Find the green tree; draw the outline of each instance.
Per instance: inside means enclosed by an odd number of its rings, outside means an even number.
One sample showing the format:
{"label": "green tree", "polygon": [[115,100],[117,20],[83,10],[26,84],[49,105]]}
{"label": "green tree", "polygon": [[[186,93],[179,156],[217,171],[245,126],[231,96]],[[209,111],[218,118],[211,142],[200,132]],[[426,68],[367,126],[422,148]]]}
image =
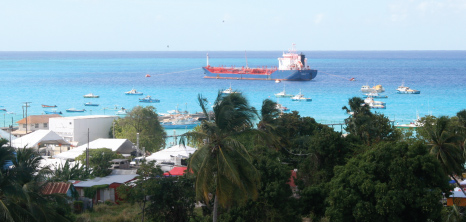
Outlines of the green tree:
{"label": "green tree", "polygon": [[388,118],[382,114],[376,113],[375,114],[371,113],[369,107],[366,105],[361,106],[361,104],[364,104],[364,100],[358,97],[354,97],[349,99],[349,103],[350,109],[345,106],[341,108],[351,114],[345,121],[346,126],[345,130],[351,135],[356,137],[361,140],[364,144],[369,145],[383,141],[394,141],[399,138],[398,132]]}
{"label": "green tree", "polygon": [[[137,171],[138,177],[137,175],[136,180],[126,184],[122,184],[117,190],[120,198],[132,204],[137,204],[141,210],[141,220],[144,221],[148,210],[149,200],[148,196],[152,195],[153,192],[158,192],[157,182],[155,179],[163,176],[163,172],[159,166],[154,167],[156,161],[151,161],[149,162],[143,161],[140,167]],[[165,192],[164,190],[159,192]]]}
{"label": "green tree", "polygon": [[433,156],[429,154],[426,146],[420,143],[409,146],[405,143],[386,142],[378,144],[366,152],[351,159],[346,165],[335,167],[335,175],[329,184],[330,193],[328,199],[329,206],[326,211],[326,215],[330,217],[331,221],[426,221],[430,219],[436,221],[440,219],[442,206],[440,202],[443,193],[448,193],[450,189],[447,177],[441,168],[440,164]]}
{"label": "green tree", "polygon": [[258,144],[251,153],[254,158],[253,164],[260,173],[261,184],[258,188],[259,194],[257,200],[249,200],[244,204],[231,207],[228,212],[221,215],[221,221],[302,221],[298,214],[296,205],[298,200],[295,198],[291,198],[292,194],[292,191],[288,183],[291,176],[291,169],[280,161],[279,151],[272,149],[270,149],[262,144]]}
{"label": "green tree", "polygon": [[447,116],[442,116],[436,119],[435,124],[428,124],[424,125],[424,129],[427,133],[429,141],[428,144],[430,149],[430,153],[435,156],[436,159],[438,159],[444,172],[457,182],[458,187],[460,187],[459,183],[455,177],[455,175],[461,175],[464,171],[464,165],[466,161],[465,157],[465,153],[463,149],[461,149],[461,137],[454,132],[450,132],[449,129],[451,121]]}
{"label": "green tree", "polygon": [[[57,205],[67,206],[66,203],[67,198],[62,195],[44,195],[42,192],[43,187],[47,185],[46,179],[50,172],[47,168],[39,169],[39,165],[42,158],[39,155],[35,150],[26,148],[17,150],[7,147],[0,147],[0,163],[2,164],[0,176],[0,219],[3,221],[69,221],[69,216],[70,208],[63,207],[58,210]],[[7,161],[11,161],[13,165],[10,167],[3,167]]]}
{"label": "green tree", "polygon": [[132,141],[137,141],[137,133],[139,133],[139,148],[145,147],[145,150],[151,152],[156,152],[161,148],[165,146],[165,140],[166,134],[158,119],[155,107],[151,106],[144,107],[136,106],[123,118],[119,119],[115,121],[115,134],[116,138],[124,138],[128,139]]}
{"label": "green tree", "polygon": [[148,216],[152,221],[169,222],[177,222],[190,221],[194,216],[195,193],[194,186],[194,179],[190,178],[186,176],[172,177],[167,177],[151,178],[155,186],[150,190],[149,195],[150,203],[148,207]]}
{"label": "green tree", "polygon": [[[200,132],[189,132],[184,135],[189,139],[205,141],[205,145],[201,146],[191,157],[189,163],[189,169],[191,169],[196,177],[195,186],[197,197],[209,203],[209,196],[213,191],[214,199],[213,220],[217,222],[218,209],[218,205],[226,206],[233,201],[243,202],[250,198],[254,199],[257,198],[257,188],[259,181],[258,173],[252,163],[252,158],[242,143],[235,138],[243,134],[252,132],[253,120],[257,113],[255,109],[249,105],[247,100],[242,95],[235,93],[223,97],[220,92],[213,106],[214,118],[213,122],[207,121],[202,122]],[[202,109],[207,116],[207,100],[200,95],[198,98]],[[210,189],[214,185],[214,190]]]}
{"label": "green tree", "polygon": [[[110,168],[112,164],[110,161],[113,159],[120,159],[125,158],[120,154],[118,154],[110,149],[106,148],[100,148],[98,149],[89,149],[89,162],[90,168],[92,168],[91,174],[94,176],[99,177],[104,177],[110,174],[111,172]],[[76,158],[76,160],[81,162],[81,164],[85,165],[86,163],[86,152],[82,152],[84,153],[80,155]]]}
{"label": "green tree", "polygon": [[52,176],[51,180],[56,181],[63,181],[65,182],[69,180],[82,180],[89,179],[90,175],[86,168],[85,169],[85,164],[79,164],[77,163],[72,166],[68,160],[65,163],[65,164],[57,166],[57,167],[53,173],[53,178]]}

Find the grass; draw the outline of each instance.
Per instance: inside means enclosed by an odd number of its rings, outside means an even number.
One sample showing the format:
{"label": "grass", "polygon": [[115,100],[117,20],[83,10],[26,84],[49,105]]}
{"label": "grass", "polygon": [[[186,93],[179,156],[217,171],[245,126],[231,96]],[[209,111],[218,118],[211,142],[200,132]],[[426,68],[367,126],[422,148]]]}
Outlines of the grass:
{"label": "grass", "polygon": [[96,221],[115,222],[132,222],[141,221],[140,214],[140,208],[136,205],[132,205],[127,203],[123,203],[119,205],[110,205],[104,204],[94,205],[93,211],[87,211],[84,213],[77,215],[76,222],[92,222]]}

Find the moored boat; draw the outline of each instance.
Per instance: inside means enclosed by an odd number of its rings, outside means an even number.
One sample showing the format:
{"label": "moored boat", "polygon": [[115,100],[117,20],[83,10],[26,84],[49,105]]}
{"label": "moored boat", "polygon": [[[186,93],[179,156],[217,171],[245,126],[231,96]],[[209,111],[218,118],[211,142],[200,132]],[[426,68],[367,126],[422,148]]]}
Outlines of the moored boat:
{"label": "moored boat", "polygon": [[295,95],[289,94],[287,94],[285,88],[285,86],[283,90],[284,91],[274,94],[274,95],[279,98],[284,97],[292,97]]}
{"label": "moored boat", "polygon": [[92,93],[90,93],[85,95],[82,97],[87,98],[98,98],[101,96],[95,95]]}
{"label": "moored boat", "polygon": [[385,90],[382,85],[378,85],[371,87],[368,85],[363,85],[361,88],[361,92],[365,93],[369,93],[373,92],[380,93],[385,92]]}
{"label": "moored boat", "polygon": [[88,102],[88,103],[83,104],[86,106],[99,106],[99,104],[95,104],[95,103]]}
{"label": "moored boat", "polygon": [[149,95],[144,98],[140,99],[139,98],[139,102],[150,103],[158,103],[161,101],[157,99],[154,99],[150,96]]}
{"label": "moored boat", "polygon": [[122,107],[121,109],[116,112],[116,115],[127,115],[128,113],[126,109]]}
{"label": "moored boat", "polygon": [[71,108],[70,109],[66,109],[66,112],[84,112],[87,110],[83,109],[79,109]]}
{"label": "moored boat", "polygon": [[207,53],[207,66],[203,67],[204,73],[205,74],[204,78],[249,80],[277,80],[308,81],[314,79],[317,74],[317,70],[310,68],[307,62],[307,59],[303,53],[297,54],[295,47],[294,43],[288,53],[283,53],[283,57],[279,58],[279,66],[270,68],[265,67],[253,68],[248,67],[246,59],[246,67],[231,67],[221,66],[215,67],[209,65],[209,57]]}
{"label": "moored boat", "polygon": [[376,92],[372,92],[365,94],[364,98],[372,97],[373,98],[388,98],[388,96],[386,95],[381,95]]}
{"label": "moored boat", "polygon": [[289,108],[286,107],[278,103],[276,103],[276,107],[275,108],[282,112],[289,111]]}
{"label": "moored boat", "polygon": [[362,106],[366,105],[370,107],[368,108],[375,109],[385,109],[386,107],[386,103],[379,101],[374,101],[372,97],[369,97],[365,99],[363,104],[361,104]]}
{"label": "moored boat", "polygon": [[291,97],[292,101],[304,101],[309,102],[313,100],[311,98],[307,98],[301,93],[301,89],[300,92],[300,93],[295,96]]}
{"label": "moored boat", "polygon": [[222,94],[225,95],[237,93],[237,94],[241,94],[241,92],[234,90],[231,88],[231,83],[229,88],[222,91]]}
{"label": "moored boat", "polygon": [[133,89],[127,92],[125,92],[125,95],[143,95],[143,93],[142,92],[138,92],[137,90],[133,88]]}
{"label": "moored boat", "polygon": [[45,108],[54,108],[58,106],[54,105],[46,105],[42,104],[42,107]]}
{"label": "moored boat", "polygon": [[420,91],[418,90],[411,89],[408,87],[403,85],[405,84],[403,82],[402,85],[397,88],[397,93],[400,94],[420,94]]}
{"label": "moored boat", "polygon": [[62,112],[60,111],[55,110],[49,111],[45,110],[44,113],[47,114],[62,114]]}

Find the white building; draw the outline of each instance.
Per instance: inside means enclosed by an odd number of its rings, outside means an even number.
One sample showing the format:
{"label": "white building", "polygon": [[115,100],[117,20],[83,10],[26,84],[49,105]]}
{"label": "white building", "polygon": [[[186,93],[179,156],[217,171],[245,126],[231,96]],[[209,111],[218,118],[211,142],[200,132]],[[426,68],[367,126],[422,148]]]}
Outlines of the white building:
{"label": "white building", "polygon": [[88,116],[63,117],[59,118],[49,118],[49,129],[53,131],[75,146],[82,145],[99,138],[109,138],[109,134],[112,126],[113,121],[118,118],[117,116],[99,115],[92,115]]}

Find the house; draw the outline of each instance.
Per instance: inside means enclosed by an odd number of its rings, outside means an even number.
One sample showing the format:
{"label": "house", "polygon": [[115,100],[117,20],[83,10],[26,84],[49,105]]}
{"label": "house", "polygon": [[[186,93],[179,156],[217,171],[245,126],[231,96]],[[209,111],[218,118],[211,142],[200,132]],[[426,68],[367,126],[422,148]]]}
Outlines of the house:
{"label": "house", "polygon": [[47,115],[32,115],[22,119],[16,122],[18,125],[18,130],[12,132],[12,135],[21,136],[25,135],[28,133],[33,132],[37,130],[48,130],[49,128],[49,119],[52,118],[60,118],[61,116],[57,114],[51,114]]}
{"label": "house", "polygon": [[73,160],[84,152],[87,148],[92,149],[106,148],[110,149],[114,152],[125,155],[126,154],[130,154],[135,150],[134,145],[132,142],[126,139],[107,139],[101,138],[93,141],[88,144],[87,143],[75,148],[65,152],[59,153],[61,154],[54,155],[55,158],[66,159],[73,159]]}
{"label": "house", "polygon": [[51,145],[53,145],[61,147],[62,145],[69,146],[70,144],[61,137],[52,131],[50,130],[38,130],[34,132],[24,136],[15,139],[15,140],[11,141],[11,146],[17,148],[33,148],[37,149],[40,147],[49,150],[51,150],[47,148],[52,148]]}
{"label": "house", "polygon": [[466,206],[466,197],[462,191],[454,191],[450,193],[452,194],[447,198],[447,206],[451,206],[456,205],[462,207]]}
{"label": "house", "polygon": [[76,198],[77,196],[77,192],[73,184],[65,182],[50,182],[45,184],[41,191],[41,193],[46,195],[57,194],[64,194],[71,198]]}
{"label": "house", "polygon": [[74,185],[80,197],[84,197],[85,193],[85,189],[91,188],[95,189],[95,193],[92,198],[92,202],[94,203],[109,201],[114,202],[119,199],[117,189],[121,184],[132,181],[138,176],[136,173],[137,170],[113,170],[111,175],[104,177],[98,177],[85,181],[75,181]]}
{"label": "house", "polygon": [[99,138],[109,138],[109,134],[114,120],[118,118],[117,116],[101,115],[91,115],[89,116],[78,116],[70,117],[54,118],[50,118],[49,125],[50,130],[55,132],[69,142],[75,146],[78,146],[89,142]]}

